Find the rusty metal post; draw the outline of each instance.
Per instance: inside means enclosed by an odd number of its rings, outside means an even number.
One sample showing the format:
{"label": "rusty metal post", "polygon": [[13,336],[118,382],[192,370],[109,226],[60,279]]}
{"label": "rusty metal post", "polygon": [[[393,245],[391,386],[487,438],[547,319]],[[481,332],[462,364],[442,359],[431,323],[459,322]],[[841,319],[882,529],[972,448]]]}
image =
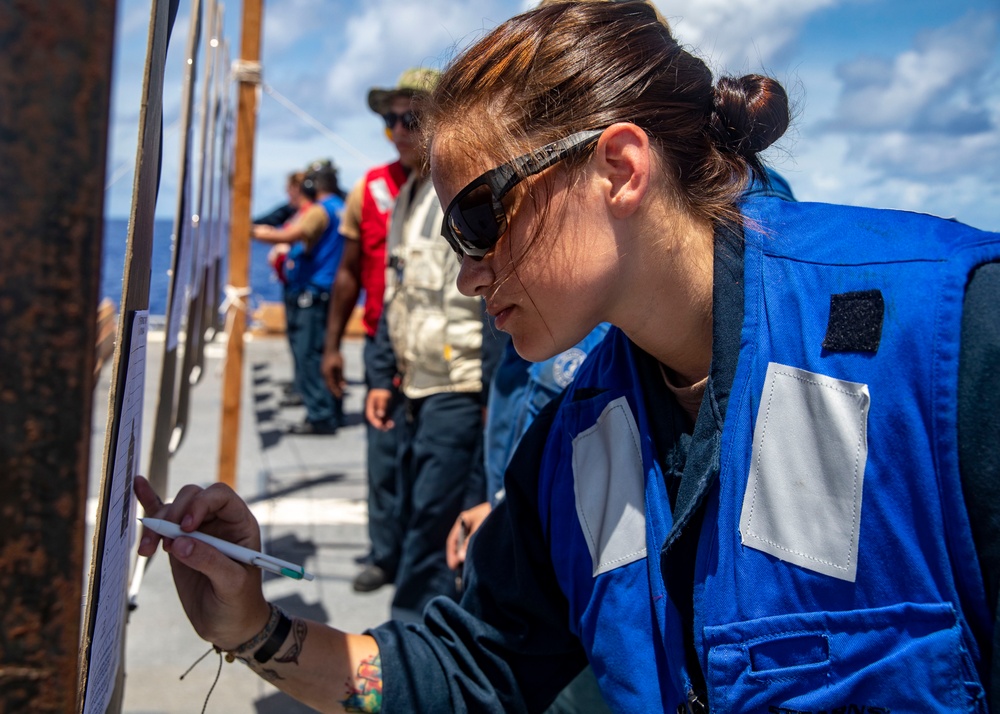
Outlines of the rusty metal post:
{"label": "rusty metal post", "polygon": [[76,709],[86,501],[94,378],[97,304],[101,266],[105,169],[116,0],[0,0],[0,248],[0,589],[0,712],[70,712]]}
{"label": "rusty metal post", "polygon": [[229,340],[223,380],[223,398],[220,436],[219,481],[235,487],[238,447],[239,424],[244,345],[243,334],[246,323],[246,314],[243,292],[249,284],[249,253],[250,215],[258,88],[260,81],[259,69],[262,19],[262,0],[244,0],[243,10],[237,117],[237,126],[232,193],[228,285],[233,296],[229,300],[227,323]]}

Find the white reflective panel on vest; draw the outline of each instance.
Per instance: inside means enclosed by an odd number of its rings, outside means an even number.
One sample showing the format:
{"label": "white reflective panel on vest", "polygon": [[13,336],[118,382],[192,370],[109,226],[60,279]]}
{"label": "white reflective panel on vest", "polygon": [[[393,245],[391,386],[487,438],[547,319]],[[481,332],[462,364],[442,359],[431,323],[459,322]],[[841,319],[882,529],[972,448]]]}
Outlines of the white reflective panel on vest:
{"label": "white reflective panel on vest", "polygon": [[592,558],[593,577],[646,557],[646,535],[644,495],[645,475],[641,457],[639,432],[625,397],[620,397],[607,405],[594,426],[579,434],[573,439],[573,465],[575,498],[578,518]]}
{"label": "white reflective panel on vest", "polygon": [[368,189],[372,197],[379,212],[384,213],[388,213],[394,205],[395,199],[392,195],[385,179],[380,177],[368,183]]}
{"label": "white reflective panel on vest", "polygon": [[753,435],[752,460],[740,517],[740,534],[744,545],[815,572],[852,582],[856,576],[864,473],[867,457],[866,429],[870,398],[867,385],[842,380],[771,362],[767,371]]}

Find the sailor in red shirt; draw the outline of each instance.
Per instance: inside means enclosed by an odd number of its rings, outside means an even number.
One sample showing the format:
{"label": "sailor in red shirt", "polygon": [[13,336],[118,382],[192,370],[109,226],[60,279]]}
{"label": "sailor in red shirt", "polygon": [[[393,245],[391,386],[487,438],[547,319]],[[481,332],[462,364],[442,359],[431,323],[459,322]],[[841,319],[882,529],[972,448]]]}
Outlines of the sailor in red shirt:
{"label": "sailor in red shirt", "polygon": [[[343,357],[340,348],[343,335],[361,290],[365,290],[363,323],[366,334],[364,356],[367,387],[372,342],[382,312],[385,283],[387,226],[396,196],[411,170],[421,158],[415,129],[416,121],[410,107],[412,97],[428,87],[427,69],[410,69],[403,73],[396,87],[371,89],[367,98],[370,108],[384,119],[386,135],[400,153],[397,161],[371,169],[348,194],[340,231],[346,240],[343,258],[334,281],[321,369],[329,389],[340,398],[346,385]],[[396,430],[382,431],[367,424],[367,439],[369,534],[372,546],[365,568],[354,581],[354,590],[371,591],[394,581],[403,533],[393,509],[397,498],[395,459],[396,451]]]}

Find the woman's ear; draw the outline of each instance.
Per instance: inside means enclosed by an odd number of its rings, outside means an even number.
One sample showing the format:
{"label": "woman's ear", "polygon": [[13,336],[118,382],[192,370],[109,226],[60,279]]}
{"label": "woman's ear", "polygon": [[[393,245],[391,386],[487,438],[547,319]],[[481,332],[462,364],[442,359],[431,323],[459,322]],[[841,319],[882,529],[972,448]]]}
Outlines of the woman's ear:
{"label": "woman's ear", "polygon": [[610,125],[600,137],[595,155],[598,160],[598,170],[602,179],[605,198],[612,213],[617,218],[627,218],[638,208],[649,188],[651,163],[649,139],[645,132],[634,124],[623,122]]}

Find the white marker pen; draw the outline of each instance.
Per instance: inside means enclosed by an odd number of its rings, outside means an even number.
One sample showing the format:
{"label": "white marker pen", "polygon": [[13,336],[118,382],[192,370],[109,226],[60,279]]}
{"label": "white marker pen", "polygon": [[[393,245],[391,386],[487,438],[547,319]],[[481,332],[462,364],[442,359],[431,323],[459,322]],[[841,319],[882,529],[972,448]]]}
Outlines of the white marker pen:
{"label": "white marker pen", "polygon": [[138,519],[143,525],[161,536],[168,538],[189,537],[212,546],[233,560],[294,579],[314,580],[314,576],[306,571],[300,566],[232,543],[197,531],[185,532],[175,523],[160,519],[146,517]]}

